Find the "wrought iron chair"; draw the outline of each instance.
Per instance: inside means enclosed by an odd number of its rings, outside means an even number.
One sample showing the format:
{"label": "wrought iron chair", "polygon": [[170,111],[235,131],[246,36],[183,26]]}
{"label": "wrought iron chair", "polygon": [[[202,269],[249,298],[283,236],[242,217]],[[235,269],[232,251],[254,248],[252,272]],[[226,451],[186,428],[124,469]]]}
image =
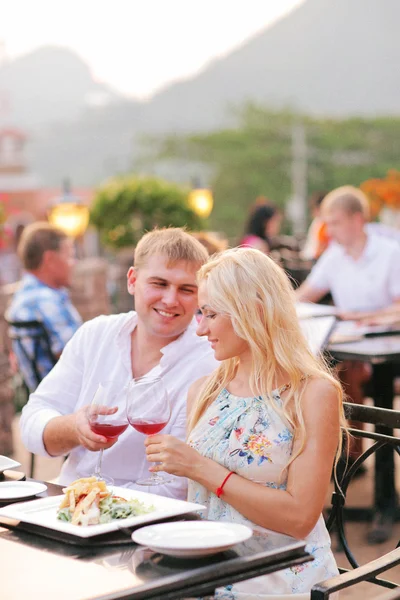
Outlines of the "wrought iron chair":
{"label": "wrought iron chair", "polygon": [[394,550],[360,567],[349,546],[344,528],[346,495],[349,484],[357,470],[367,458],[383,448],[391,448],[400,455],[400,438],[393,436],[393,429],[400,428],[400,411],[379,408],[354,404],[345,403],[345,412],[348,419],[376,425],[376,431],[372,432],[355,429],[349,429],[350,433],[355,436],[372,439],[374,443],[357,459],[343,476],[340,489],[335,481],[335,489],[332,496],[332,508],[327,521],[327,527],[330,532],[335,526],[339,539],[352,570],[339,568],[340,575],[315,585],[311,592],[311,600],[326,600],[334,593],[342,589],[353,586],[361,582],[367,582],[391,589],[399,588],[398,592],[387,595],[387,600],[400,598],[400,584],[376,577],[380,574],[400,564],[400,541]]}
{"label": "wrought iron chair", "polygon": [[[39,355],[43,360],[43,356],[47,357],[48,362],[51,367],[56,364],[57,359],[51,348],[49,335],[44,325],[41,321],[34,320],[28,321],[15,321],[5,318],[9,327],[8,334],[13,343],[14,351],[18,359],[18,351],[24,358],[26,363],[29,367],[32,380],[30,386],[22,374],[26,388],[32,392],[39,384],[43,377],[38,366],[38,361]],[[34,471],[35,456],[31,453],[30,464],[30,476],[33,477]],[[32,381],[34,386],[32,387]]]}

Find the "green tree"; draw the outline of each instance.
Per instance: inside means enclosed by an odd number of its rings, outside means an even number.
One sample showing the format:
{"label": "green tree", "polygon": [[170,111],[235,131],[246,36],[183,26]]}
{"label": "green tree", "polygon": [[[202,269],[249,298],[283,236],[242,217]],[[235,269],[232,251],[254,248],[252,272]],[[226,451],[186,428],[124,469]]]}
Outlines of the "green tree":
{"label": "green tree", "polygon": [[344,184],[358,185],[370,177],[383,177],[389,169],[399,168],[400,144],[400,118],[378,118],[324,119],[295,114],[289,111],[274,112],[264,107],[250,104],[236,112],[237,125],[230,128],[209,133],[186,136],[168,136],[162,140],[149,141],[151,150],[147,157],[148,162],[185,160],[189,162],[206,164],[212,174],[210,182],[215,202],[210,224],[213,229],[222,230],[233,240],[241,234],[250,206],[258,196],[263,195],[279,206],[284,207],[291,195],[292,139],[292,127],[297,122],[302,122],[306,130],[308,171],[307,184],[309,193],[319,190],[329,190]]}
{"label": "green tree", "polygon": [[175,184],[156,178],[128,176],[112,178],[97,190],[91,209],[91,222],[100,232],[102,241],[106,246],[117,248],[136,245],[143,233],[156,227],[177,226],[186,226],[190,229],[200,229],[205,226],[203,220],[189,208],[187,201],[189,191]]}
{"label": "green tree", "polygon": [[266,196],[282,207],[290,194],[291,138],[291,127],[294,117],[291,113],[271,113],[250,104],[238,114],[238,127],[205,134],[199,134],[186,137],[170,136],[161,141],[156,151],[157,160],[165,160],[177,158],[206,164],[213,170],[211,185],[214,197],[214,209],[209,220],[212,228],[216,230],[223,230],[231,237],[239,235],[243,228],[249,207],[259,195]]}

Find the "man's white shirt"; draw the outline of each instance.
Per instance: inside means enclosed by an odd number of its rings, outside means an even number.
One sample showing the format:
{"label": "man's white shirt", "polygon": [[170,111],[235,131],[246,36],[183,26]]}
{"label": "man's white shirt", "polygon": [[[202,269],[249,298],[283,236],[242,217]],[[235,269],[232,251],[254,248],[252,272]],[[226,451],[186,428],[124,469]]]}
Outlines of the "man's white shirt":
{"label": "man's white shirt", "polygon": [[[84,324],[66,346],[58,363],[30,397],[28,404],[24,407],[20,423],[22,440],[28,450],[36,454],[48,456],[43,441],[43,432],[48,422],[55,417],[70,414],[90,403],[100,379],[120,380],[123,388],[132,379],[131,358],[131,334],[137,324],[137,316],[135,312],[124,314],[98,317]],[[184,440],[186,435],[186,407],[187,393],[191,384],[199,378],[212,372],[218,365],[208,341],[196,335],[196,323],[194,318],[187,330],[176,340],[161,348],[162,357],[159,364],[153,368],[149,374],[163,378],[171,404],[171,419],[162,432]],[[144,436],[129,426],[113,447],[104,451],[102,470],[114,478],[116,484],[147,491],[145,487],[132,484],[135,480],[148,474],[149,464],[145,457]],[[72,450],[62,468],[59,481],[62,485],[93,473],[99,453],[89,451],[80,446]],[[186,479],[173,477],[172,482],[148,490],[162,495],[186,498]],[[121,415],[125,410],[125,397],[121,392]]]}
{"label": "man's white shirt", "polygon": [[330,291],[335,304],[339,309],[349,311],[372,311],[385,308],[394,302],[400,300],[400,245],[396,241],[373,234],[368,234],[366,244],[362,255],[356,260],[347,254],[344,248],[336,243],[331,243],[312,270],[306,282],[314,289],[326,292]]}

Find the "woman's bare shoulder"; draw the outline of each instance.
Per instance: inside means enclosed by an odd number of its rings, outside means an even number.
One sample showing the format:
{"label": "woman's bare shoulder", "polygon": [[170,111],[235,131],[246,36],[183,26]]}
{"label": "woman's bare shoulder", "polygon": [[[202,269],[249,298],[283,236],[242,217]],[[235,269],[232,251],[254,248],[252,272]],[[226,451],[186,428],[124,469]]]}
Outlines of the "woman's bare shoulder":
{"label": "woman's bare shoulder", "polygon": [[324,377],[308,377],[304,383],[304,390],[302,403],[305,410],[314,411],[321,407],[323,412],[328,411],[337,411],[338,407],[338,402],[340,395],[340,391],[339,384],[335,384],[332,380]]}
{"label": "woman's bare shoulder", "polygon": [[337,385],[333,382],[331,378],[326,377],[322,376],[311,376],[304,379],[304,390],[306,394],[312,393],[331,394],[335,394],[336,396],[338,390]]}

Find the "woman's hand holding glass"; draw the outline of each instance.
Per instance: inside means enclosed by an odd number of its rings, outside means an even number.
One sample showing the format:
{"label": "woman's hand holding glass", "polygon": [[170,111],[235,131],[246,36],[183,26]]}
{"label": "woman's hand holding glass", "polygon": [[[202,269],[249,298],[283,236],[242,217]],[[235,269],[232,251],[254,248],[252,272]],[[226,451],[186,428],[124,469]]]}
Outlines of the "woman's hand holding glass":
{"label": "woman's hand holding glass", "polygon": [[148,437],[145,441],[147,460],[151,463],[155,463],[148,469],[152,472],[164,471],[173,475],[193,479],[197,479],[197,473],[201,471],[204,462],[209,460],[201,455],[193,448],[181,440],[173,436],[160,434]]}

